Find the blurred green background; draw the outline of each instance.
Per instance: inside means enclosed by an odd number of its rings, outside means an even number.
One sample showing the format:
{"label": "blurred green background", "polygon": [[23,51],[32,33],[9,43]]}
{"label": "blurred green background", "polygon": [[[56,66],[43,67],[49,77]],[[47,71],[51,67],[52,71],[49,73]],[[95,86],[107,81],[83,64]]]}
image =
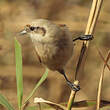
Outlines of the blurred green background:
{"label": "blurred green background", "polygon": [[[19,31],[23,29],[24,26],[34,20],[34,19],[43,18],[51,20],[56,23],[61,24],[66,24],[69,28],[73,34],[73,38],[78,36],[84,34],[86,27],[90,9],[91,8],[92,0],[0,0],[0,92],[6,96],[11,102],[17,106],[16,93],[16,88],[15,67],[14,44],[14,38]],[[110,0],[105,0],[103,3],[100,15],[97,24],[95,31],[94,40],[90,42],[87,56],[84,68],[84,72],[78,73],[78,80],[80,81],[81,89],[76,96],[76,100],[96,99],[97,93],[97,89],[99,78],[103,68],[103,62],[98,53],[95,47],[96,46],[99,48],[105,58],[106,58],[107,54],[110,49],[110,10],[109,3],[110,5]],[[27,37],[17,37],[22,46],[23,60],[24,89],[24,98],[28,95],[42,75],[46,69],[38,61],[31,40]],[[70,88],[67,85],[62,75],[56,72],[50,71],[47,80],[40,86],[38,90],[34,96],[39,97],[56,102],[64,102],[68,100],[70,92]],[[74,74],[79,55],[81,47],[82,42],[77,40],[74,50],[73,56],[65,68],[67,75],[71,81],[74,79]],[[102,95],[102,99],[110,100],[110,94],[109,96],[110,88],[110,73],[106,67]],[[30,100],[33,102],[33,99]]]}

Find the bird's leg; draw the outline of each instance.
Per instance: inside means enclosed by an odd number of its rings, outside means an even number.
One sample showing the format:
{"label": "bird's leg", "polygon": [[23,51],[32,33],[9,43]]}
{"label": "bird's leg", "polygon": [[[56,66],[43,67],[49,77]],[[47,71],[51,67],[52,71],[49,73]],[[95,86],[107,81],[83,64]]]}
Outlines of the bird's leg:
{"label": "bird's leg", "polygon": [[79,91],[80,90],[80,86],[78,84],[78,86],[74,84],[70,81],[68,79],[64,71],[65,70],[60,70],[59,72],[63,75],[66,80],[67,84],[71,87],[71,89],[75,91]]}
{"label": "bird's leg", "polygon": [[82,35],[78,37],[74,39],[73,38],[73,42],[77,40],[92,40],[93,39],[93,35]]}
{"label": "bird's leg", "polygon": [[80,86],[79,85],[77,86],[70,81],[68,79],[65,73],[63,74],[65,79],[66,79],[68,85],[75,91],[79,91],[80,90]]}

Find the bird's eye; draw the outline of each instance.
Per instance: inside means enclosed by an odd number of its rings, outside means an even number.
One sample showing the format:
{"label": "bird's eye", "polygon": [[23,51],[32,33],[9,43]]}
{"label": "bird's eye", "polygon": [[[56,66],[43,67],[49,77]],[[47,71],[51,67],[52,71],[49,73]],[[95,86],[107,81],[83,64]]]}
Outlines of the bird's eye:
{"label": "bird's eye", "polygon": [[33,31],[34,31],[35,27],[30,27],[30,30]]}

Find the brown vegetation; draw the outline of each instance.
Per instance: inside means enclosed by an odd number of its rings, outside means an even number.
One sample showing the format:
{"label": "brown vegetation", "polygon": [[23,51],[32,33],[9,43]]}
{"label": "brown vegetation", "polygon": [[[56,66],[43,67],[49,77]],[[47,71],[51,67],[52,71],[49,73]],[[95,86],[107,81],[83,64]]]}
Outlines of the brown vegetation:
{"label": "brown vegetation", "polygon": [[[73,38],[79,35],[84,34],[91,5],[91,1],[87,0],[84,1],[80,0],[67,0],[69,1],[61,0],[28,0],[30,1],[24,0],[0,0],[0,92],[4,94],[11,102],[17,105],[17,102],[15,102],[16,91],[15,76],[15,69],[14,46],[14,38],[16,35],[16,33],[22,29],[24,25],[30,22],[34,19],[41,18],[45,18],[53,21],[60,24],[65,24],[69,27],[73,34]],[[91,41],[89,46],[88,53],[84,69],[84,73],[78,74],[78,79],[80,82],[81,87],[81,91],[76,95],[76,100],[88,99],[92,99],[90,100],[96,99],[97,94],[97,90],[100,74],[102,71],[103,66],[103,62],[98,53],[95,47],[96,46],[100,49],[105,58],[109,49],[110,51],[110,36],[109,38],[110,32],[110,11],[109,7],[110,1],[106,0],[103,4],[98,23],[96,27],[95,34],[95,40]],[[38,63],[32,44],[29,38],[25,37],[19,38],[18,39],[22,45],[23,55],[23,64],[24,86],[24,97],[29,93],[37,82],[44,72],[44,67]],[[34,96],[42,97],[45,99],[54,100],[54,102],[63,102],[68,100],[70,91],[70,88],[68,88],[62,76],[56,72],[50,71],[48,78],[38,90]],[[75,46],[74,53],[73,57],[71,59],[66,68],[66,72],[69,78],[73,80],[76,66],[78,59],[81,46],[81,41],[77,41]],[[102,94],[102,99],[110,100],[110,94],[109,96],[110,89],[109,85],[110,81],[109,78],[110,72],[106,67],[105,72],[105,77]]]}

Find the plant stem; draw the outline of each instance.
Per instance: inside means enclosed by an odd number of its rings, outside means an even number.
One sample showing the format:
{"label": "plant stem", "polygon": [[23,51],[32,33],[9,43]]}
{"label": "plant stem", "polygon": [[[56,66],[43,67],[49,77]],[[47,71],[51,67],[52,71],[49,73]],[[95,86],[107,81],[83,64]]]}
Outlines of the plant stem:
{"label": "plant stem", "polygon": [[[76,91],[73,91],[72,89],[70,96],[67,107],[67,110],[71,110],[71,108],[75,98]],[[79,81],[77,80],[75,81],[74,82],[74,83],[76,86],[79,85]]]}
{"label": "plant stem", "polygon": [[[99,13],[101,9],[102,1],[104,0],[93,0],[91,8],[90,13],[88,20],[87,26],[85,31],[85,35],[93,35],[94,33],[95,28],[99,14]],[[89,41],[83,41],[80,54],[77,66],[76,68],[75,79],[76,81],[77,75],[78,74],[82,63],[83,63],[86,56],[85,54],[87,51],[89,45]],[[69,102],[68,100],[67,110],[71,110],[72,106],[72,104],[74,100],[76,94],[77,93],[72,91],[70,95]]]}

